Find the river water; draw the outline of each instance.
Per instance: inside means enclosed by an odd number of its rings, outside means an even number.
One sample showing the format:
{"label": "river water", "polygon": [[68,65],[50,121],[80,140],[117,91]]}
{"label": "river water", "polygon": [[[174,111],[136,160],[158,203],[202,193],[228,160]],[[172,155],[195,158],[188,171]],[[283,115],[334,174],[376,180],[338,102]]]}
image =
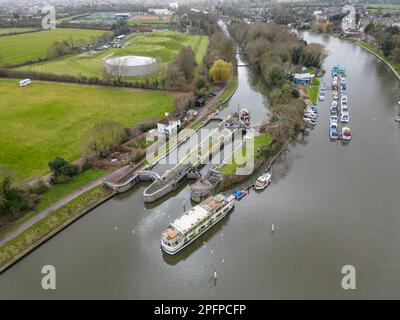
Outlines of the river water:
{"label": "river water", "polygon": [[[262,193],[252,192],[235,206],[234,211],[217,225],[176,256],[170,257],[160,252],[160,233],[167,224],[182,214],[184,200],[187,207],[190,202],[189,185],[185,186],[155,204],[145,205],[141,196],[146,184],[138,185],[128,193],[117,196],[86,215],[26,257],[0,276],[0,298],[158,298],[162,299],[267,298],[400,298],[400,127],[393,122],[400,98],[400,84],[384,64],[354,44],[327,36],[304,33],[306,41],[322,43],[330,53],[324,65],[327,71],[324,81],[330,85],[330,69],[335,64],[345,65],[348,72],[348,92],[353,139],[349,145],[329,141],[328,133],[330,93],[327,100],[319,104],[320,117],[314,130],[290,148],[273,166],[273,183]],[[239,67],[239,87],[224,113],[236,110],[238,102],[245,105],[261,118],[266,116],[268,105],[247,68]],[[57,274],[57,290],[45,292],[41,287],[41,267],[47,264],[55,266]],[[341,270],[344,265],[353,265],[356,269],[357,290],[343,290],[341,286]],[[214,282],[214,271],[217,271],[218,281]],[[275,224],[275,233],[271,232],[271,224]]]}

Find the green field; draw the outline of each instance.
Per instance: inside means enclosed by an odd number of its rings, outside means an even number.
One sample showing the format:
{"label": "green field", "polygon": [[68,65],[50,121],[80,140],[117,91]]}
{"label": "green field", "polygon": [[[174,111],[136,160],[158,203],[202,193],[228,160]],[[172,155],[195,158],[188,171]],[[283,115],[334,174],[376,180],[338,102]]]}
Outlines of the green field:
{"label": "green field", "polygon": [[365,9],[371,12],[394,13],[396,13],[400,12],[400,4],[385,4],[377,3],[373,3],[371,4],[365,4],[363,5]]}
{"label": "green field", "polygon": [[27,61],[31,61],[46,57],[48,49],[55,41],[72,40],[76,43],[82,44],[87,43],[104,33],[104,31],[98,30],[66,29],[62,29],[58,28],[58,29],[25,34],[5,36],[0,38],[0,54],[3,59],[3,63],[7,65],[19,64]]}
{"label": "green field", "polygon": [[316,78],[313,78],[312,81],[311,85],[306,86],[305,89],[306,92],[308,96],[313,104],[317,104],[318,98],[319,88],[320,84],[320,80]]}
{"label": "green field", "polygon": [[59,59],[22,67],[17,69],[24,70],[29,70],[46,73],[51,73],[61,75],[96,77],[101,77],[102,73],[101,69],[103,64],[102,59],[111,55],[120,56],[129,55],[148,56],[156,58],[160,69],[164,68],[166,64],[173,60],[181,48],[191,46],[196,56],[196,60],[200,62],[204,56],[208,45],[208,37],[199,35],[190,35],[174,32],[154,32],[150,34],[130,36],[125,42],[122,48],[118,49],[112,48],[106,50],[93,56],[81,55],[83,54],[66,56]]}
{"label": "green field", "polygon": [[1,148],[0,157],[0,166],[8,166],[15,170],[19,178],[28,178],[48,172],[48,162],[56,156],[61,156],[71,161],[78,159],[81,155],[81,140],[84,133],[96,123],[106,120],[114,121],[127,126],[132,126],[145,119],[154,118],[158,119],[174,109],[173,100],[174,94],[160,91],[156,91],[69,84],[53,83],[34,81],[30,86],[19,88],[17,80],[0,80],[0,144]]}
{"label": "green field", "polygon": [[0,35],[13,34],[27,32],[37,30],[33,28],[0,28]]}

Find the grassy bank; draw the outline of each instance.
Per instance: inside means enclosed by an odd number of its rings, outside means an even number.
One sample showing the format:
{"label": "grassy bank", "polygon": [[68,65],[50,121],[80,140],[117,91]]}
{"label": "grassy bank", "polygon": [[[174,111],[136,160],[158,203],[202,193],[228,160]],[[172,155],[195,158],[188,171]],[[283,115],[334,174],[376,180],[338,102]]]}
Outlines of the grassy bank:
{"label": "grassy bank", "polygon": [[[270,144],[272,140],[272,136],[268,133],[264,133],[254,137],[254,148],[249,153],[246,147],[236,149],[234,153],[233,160],[229,163],[222,166],[218,171],[224,176],[228,176],[234,174],[236,169],[240,167],[245,167],[246,163],[250,160],[251,161],[255,160],[261,156],[261,148]],[[244,163],[238,164],[234,159],[244,159]]]}
{"label": "grassy bank", "polygon": [[0,54],[3,58],[3,64],[19,64],[28,61],[36,60],[40,58],[45,58],[48,54],[47,50],[54,42],[71,41],[77,44],[84,44],[88,43],[105,32],[101,30],[63,29],[58,28],[58,29],[25,34],[13,35],[2,37],[0,37]]}
{"label": "grassy bank", "polygon": [[220,96],[219,99],[220,103],[224,103],[235,91],[238,85],[238,76],[233,76],[232,78],[226,87],[224,91]]}
{"label": "grassy bank", "polygon": [[96,180],[104,176],[109,171],[104,169],[90,169],[73,178],[72,180],[66,183],[54,185],[44,193],[41,196],[41,200],[36,206],[34,210],[25,214],[18,219],[9,223],[1,228],[0,229],[0,239],[4,237],[7,233],[11,232],[16,229],[38,213],[43,210],[47,208],[59,200],[73,192],[79,189],[88,183]]}
{"label": "grassy bank", "polygon": [[313,104],[316,104],[318,100],[318,96],[320,83],[320,80],[314,77],[310,86],[306,86],[305,89],[306,93],[309,97]]}
{"label": "grassy bank", "polygon": [[56,156],[61,156],[70,161],[78,159],[81,155],[83,134],[95,124],[105,120],[115,121],[125,126],[133,126],[146,119],[159,119],[163,117],[165,112],[170,112],[174,110],[173,98],[176,94],[160,91],[156,91],[70,84],[52,83],[35,81],[29,86],[20,88],[16,80],[0,80],[0,94],[1,98],[0,109],[0,143],[1,147],[0,160],[0,166],[9,166],[16,172],[19,178],[28,178],[48,172],[48,162]]}
{"label": "grassy bank", "polygon": [[[102,66],[104,58],[111,55],[118,56],[132,55],[153,57],[157,60],[159,70],[163,70],[167,63],[171,62],[176,56],[181,48],[186,47],[191,47],[195,54],[196,60],[199,64],[204,57],[208,44],[208,37],[199,35],[191,35],[174,32],[155,32],[148,34],[130,36],[121,48],[111,48],[94,55],[76,54],[62,57],[58,59],[18,68],[20,70],[25,70],[62,75],[66,75],[78,77],[82,76],[103,78]],[[132,77],[129,79],[138,81],[145,77]]]}
{"label": "grassy bank", "polygon": [[399,75],[400,73],[400,63],[395,61],[393,58],[389,57],[385,57],[382,52],[382,50],[364,41],[357,41],[358,44],[374,53],[381,58],[390,64],[395,70]]}
{"label": "grassy bank", "polygon": [[8,242],[0,248],[0,267],[2,266],[16,256],[22,253],[51,232],[73,217],[92,204],[106,196],[110,191],[106,190],[103,186],[98,186],[82,194],[54,212],[41,220]]}

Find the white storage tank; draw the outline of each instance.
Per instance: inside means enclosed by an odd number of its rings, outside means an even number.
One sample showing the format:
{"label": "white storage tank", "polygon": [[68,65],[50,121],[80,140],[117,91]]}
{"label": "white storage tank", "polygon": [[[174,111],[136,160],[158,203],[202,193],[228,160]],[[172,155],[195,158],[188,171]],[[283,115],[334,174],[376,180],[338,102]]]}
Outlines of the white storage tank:
{"label": "white storage tank", "polygon": [[105,60],[106,69],[109,74],[122,76],[125,77],[141,76],[150,74],[156,72],[157,68],[157,64],[156,59],[151,57],[139,56],[122,56],[120,57],[112,57]]}

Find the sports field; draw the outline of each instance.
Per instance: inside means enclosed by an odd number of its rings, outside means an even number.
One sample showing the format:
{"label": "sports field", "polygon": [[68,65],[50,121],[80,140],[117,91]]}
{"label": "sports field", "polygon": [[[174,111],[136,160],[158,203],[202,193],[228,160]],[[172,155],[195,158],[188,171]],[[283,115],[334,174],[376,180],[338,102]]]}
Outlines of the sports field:
{"label": "sports field", "polygon": [[146,119],[161,119],[165,112],[171,112],[174,108],[173,101],[174,95],[168,92],[69,84],[34,81],[30,86],[19,88],[17,80],[6,80],[0,79],[0,149],[0,166],[8,166],[15,170],[19,178],[28,178],[48,172],[48,162],[56,156],[61,156],[71,161],[78,159],[81,155],[81,143],[83,134],[96,123],[106,120],[114,121],[130,127]]}
{"label": "sports field", "polygon": [[73,41],[74,43],[85,44],[104,33],[104,31],[98,30],[68,29],[70,28],[62,29],[58,28],[58,29],[25,34],[13,35],[0,37],[0,55],[2,56],[4,64],[17,64],[46,57],[48,48],[56,41],[60,42],[64,40]]}
{"label": "sports field", "polygon": [[366,3],[368,4],[363,4],[364,8],[371,12],[380,13],[378,12],[385,13],[399,13],[400,11],[400,4],[392,4],[374,3]]}
{"label": "sports field", "polygon": [[13,34],[27,32],[36,30],[33,28],[0,28],[0,35]]}
{"label": "sports field", "polygon": [[181,48],[191,46],[196,56],[196,60],[200,62],[204,56],[208,45],[208,37],[199,35],[191,35],[175,32],[154,32],[150,34],[129,36],[121,49],[110,48],[93,56],[89,56],[80,54],[66,56],[59,59],[49,61],[18,68],[21,70],[30,70],[39,72],[63,75],[94,77],[102,77],[101,69],[103,64],[102,59],[108,56],[113,55],[119,56],[128,55],[150,56],[156,58],[158,62],[159,68],[163,68],[167,63],[174,59]]}
{"label": "sports field", "polygon": [[133,24],[163,24],[174,23],[176,19],[172,16],[165,16],[145,15],[138,15],[140,16],[135,16],[131,18],[130,23]]}

